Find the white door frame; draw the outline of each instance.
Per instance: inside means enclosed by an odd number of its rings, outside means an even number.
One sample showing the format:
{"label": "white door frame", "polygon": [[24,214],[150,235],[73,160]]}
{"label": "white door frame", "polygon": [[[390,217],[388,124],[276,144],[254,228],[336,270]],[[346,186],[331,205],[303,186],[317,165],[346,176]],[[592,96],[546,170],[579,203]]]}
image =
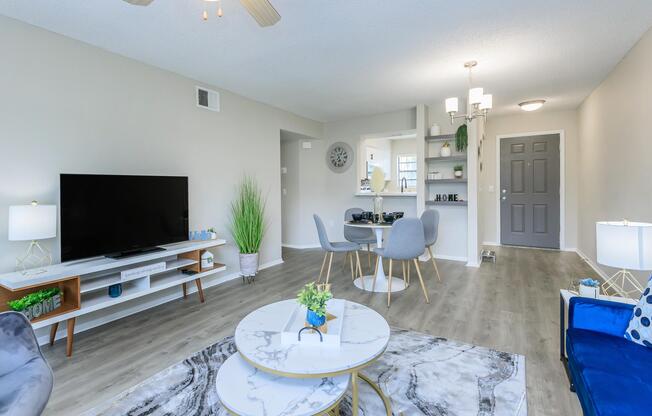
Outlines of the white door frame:
{"label": "white door frame", "polygon": [[565,239],[565,130],[557,130],[541,131],[496,135],[496,205],[497,243],[502,245],[501,238],[501,217],[500,200],[501,196],[500,179],[500,167],[501,163],[500,156],[500,147],[501,139],[520,137],[527,137],[554,134],[558,134],[560,138],[560,146],[559,150],[560,156],[560,182],[559,187],[560,197],[559,201],[560,207],[560,234],[559,236],[560,250],[566,250]]}

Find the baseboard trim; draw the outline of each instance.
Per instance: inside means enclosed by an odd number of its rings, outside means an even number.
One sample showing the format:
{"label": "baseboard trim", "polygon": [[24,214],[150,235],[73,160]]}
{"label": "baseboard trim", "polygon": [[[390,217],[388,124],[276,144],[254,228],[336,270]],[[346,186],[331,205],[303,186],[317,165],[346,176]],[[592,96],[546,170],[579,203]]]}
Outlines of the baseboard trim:
{"label": "baseboard trim", "polygon": [[492,241],[486,241],[481,244],[484,246],[500,246],[500,243]]}
{"label": "baseboard trim", "polygon": [[318,244],[310,244],[302,245],[288,244],[282,243],[282,247],[294,249],[310,249],[319,248],[322,247]]}
{"label": "baseboard trim", "polygon": [[[88,321],[79,323],[75,325],[75,334],[88,330],[134,314],[143,311],[159,306],[163,304],[184,297],[180,290],[176,293],[167,295],[163,297],[157,298],[125,308],[115,312],[92,319]],[[202,281],[203,287],[205,289],[242,277],[239,272],[235,272],[210,280]],[[259,270],[262,270],[279,265],[284,263],[283,259],[279,258],[263,264],[259,266]],[[44,334],[37,337],[39,345],[44,345],[49,343],[49,334]],[[188,295],[198,292],[193,282],[188,285]],[[56,338],[57,340],[65,338],[65,332],[60,329]],[[65,321],[59,325],[65,327]]]}

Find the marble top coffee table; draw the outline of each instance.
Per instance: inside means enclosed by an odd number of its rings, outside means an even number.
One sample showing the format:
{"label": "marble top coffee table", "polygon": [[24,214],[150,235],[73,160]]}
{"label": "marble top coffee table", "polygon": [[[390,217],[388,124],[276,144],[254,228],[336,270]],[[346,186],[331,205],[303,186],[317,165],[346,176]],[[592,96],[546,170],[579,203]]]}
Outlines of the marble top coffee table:
{"label": "marble top coffee table", "polygon": [[340,375],[351,375],[353,416],[358,414],[358,391],[357,378],[361,378],[373,388],[384,402],[388,416],[391,416],[391,405],[378,386],[359,371],[372,363],[384,353],[390,339],[390,329],[385,319],[371,308],[346,300],[340,347],[296,345],[285,345],[281,343],[281,331],[290,314],[297,305],[296,300],[286,300],[265,306],[250,313],[238,325],[235,332],[235,344],[242,358],[254,367],[268,373],[283,377],[304,379],[311,378],[336,377]]}
{"label": "marble top coffee table", "polygon": [[235,353],[224,362],[218,372],[216,385],[218,395],[223,406],[231,413],[242,416],[311,416],[328,412],[337,408],[349,385],[349,375],[344,375],[328,378],[320,378],[300,379],[283,377],[264,372],[252,366],[242,359],[239,353]]}

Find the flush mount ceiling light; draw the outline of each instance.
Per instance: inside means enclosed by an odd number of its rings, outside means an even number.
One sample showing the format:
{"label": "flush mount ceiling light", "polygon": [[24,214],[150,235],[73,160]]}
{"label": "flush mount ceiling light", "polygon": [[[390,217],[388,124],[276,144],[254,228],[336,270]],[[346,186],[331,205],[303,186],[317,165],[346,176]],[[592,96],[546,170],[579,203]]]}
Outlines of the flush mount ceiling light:
{"label": "flush mount ceiling light", "polygon": [[483,117],[486,119],[488,111],[492,108],[492,104],[493,98],[492,94],[484,94],[483,88],[479,87],[472,88],[472,69],[477,65],[477,61],[468,61],[463,66],[469,70],[469,82],[468,101],[472,108],[470,114],[465,114],[457,115],[459,104],[458,98],[456,97],[447,98],[445,102],[446,111],[450,116],[451,125],[456,118],[463,118],[468,122],[469,122],[478,117]]}
{"label": "flush mount ceiling light", "polygon": [[[261,27],[272,26],[282,18],[273,6],[268,0],[239,0],[242,5],[256,21]],[[147,6],[154,0],[123,0],[126,2],[138,6]],[[217,2],[217,17],[223,17],[223,11],[221,5],[221,0],[202,0],[206,3]],[[202,16],[204,20],[208,20],[208,8],[206,7],[203,12]]]}
{"label": "flush mount ceiling light", "polygon": [[528,112],[537,110],[541,108],[546,101],[542,99],[538,100],[532,100],[519,103],[520,108],[525,111],[529,111]]}

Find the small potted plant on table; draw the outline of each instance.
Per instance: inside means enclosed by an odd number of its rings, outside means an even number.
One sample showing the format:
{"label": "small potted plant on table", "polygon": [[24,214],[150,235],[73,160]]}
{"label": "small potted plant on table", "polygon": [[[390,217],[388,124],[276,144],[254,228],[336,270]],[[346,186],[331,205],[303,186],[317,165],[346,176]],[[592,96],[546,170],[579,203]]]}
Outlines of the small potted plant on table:
{"label": "small potted plant on table", "polygon": [[298,294],[297,302],[306,307],[307,311],[306,320],[309,325],[313,327],[318,328],[324,325],[326,321],[326,304],[333,296],[329,290],[319,290],[314,283],[308,283]]}

